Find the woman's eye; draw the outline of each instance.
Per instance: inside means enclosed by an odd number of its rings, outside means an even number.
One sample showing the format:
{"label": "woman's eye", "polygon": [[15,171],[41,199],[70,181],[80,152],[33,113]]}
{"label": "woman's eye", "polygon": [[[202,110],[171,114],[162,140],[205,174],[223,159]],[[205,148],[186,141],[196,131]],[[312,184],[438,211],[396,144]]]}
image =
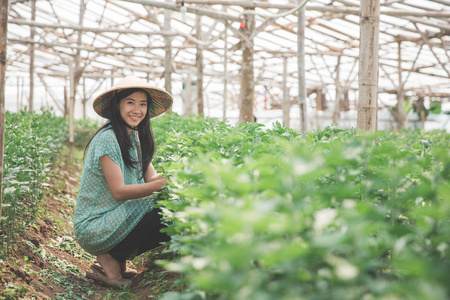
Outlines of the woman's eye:
{"label": "woman's eye", "polygon": [[134,103],[135,102],[131,101],[126,102],[131,105],[134,104]]}
{"label": "woman's eye", "polygon": [[146,103],[142,103],[141,106],[146,107],[148,105]]}

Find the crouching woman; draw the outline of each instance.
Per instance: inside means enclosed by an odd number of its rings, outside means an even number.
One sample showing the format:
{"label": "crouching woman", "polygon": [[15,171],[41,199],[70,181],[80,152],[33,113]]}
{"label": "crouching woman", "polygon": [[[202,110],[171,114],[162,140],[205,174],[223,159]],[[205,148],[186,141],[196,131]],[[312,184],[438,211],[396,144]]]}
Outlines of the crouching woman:
{"label": "crouching woman", "polygon": [[131,279],[137,272],[132,269],[127,269],[126,262],[136,256],[152,249],[169,240],[168,236],[160,231],[163,227],[159,210],[154,208],[157,193],[167,184],[167,179],[158,175],[151,162],[155,149],[154,137],[151,128],[150,119],[163,113],[172,106],[172,96],[163,90],[148,85],[146,81],[133,76],[127,76],[110,89],[98,96],[94,101],[94,110],[102,117],[108,119],[107,123],[97,131],[86,147],[84,166],[75,210],[74,223],[75,236],[81,247],[89,253],[96,256],[98,264],[91,265],[92,272],[87,272],[86,276],[110,286],[125,286],[131,283]]}

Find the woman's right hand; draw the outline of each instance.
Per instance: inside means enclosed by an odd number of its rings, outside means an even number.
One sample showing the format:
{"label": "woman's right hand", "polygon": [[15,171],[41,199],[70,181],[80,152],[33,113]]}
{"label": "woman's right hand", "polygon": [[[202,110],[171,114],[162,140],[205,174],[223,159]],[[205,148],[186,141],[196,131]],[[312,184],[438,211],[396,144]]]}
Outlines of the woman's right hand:
{"label": "woman's right hand", "polygon": [[138,184],[126,185],[124,182],[124,178],[121,170],[119,166],[114,162],[110,159],[108,155],[103,155],[105,156],[100,157],[100,163],[103,169],[104,174],[109,188],[113,196],[116,201],[122,201],[132,199],[136,199],[148,196],[156,192],[161,191],[163,187],[167,185],[168,179],[157,175],[152,178],[151,181],[146,182],[142,184]]}

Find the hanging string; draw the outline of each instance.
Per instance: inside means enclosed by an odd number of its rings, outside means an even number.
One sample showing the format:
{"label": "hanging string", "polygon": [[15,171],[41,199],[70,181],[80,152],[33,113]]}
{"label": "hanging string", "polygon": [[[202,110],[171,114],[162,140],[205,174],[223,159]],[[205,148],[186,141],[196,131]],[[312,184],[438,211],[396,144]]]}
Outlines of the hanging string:
{"label": "hanging string", "polygon": [[181,3],[180,13],[181,11],[182,18],[182,20],[185,24],[186,22],[186,15],[187,9],[183,0]]}

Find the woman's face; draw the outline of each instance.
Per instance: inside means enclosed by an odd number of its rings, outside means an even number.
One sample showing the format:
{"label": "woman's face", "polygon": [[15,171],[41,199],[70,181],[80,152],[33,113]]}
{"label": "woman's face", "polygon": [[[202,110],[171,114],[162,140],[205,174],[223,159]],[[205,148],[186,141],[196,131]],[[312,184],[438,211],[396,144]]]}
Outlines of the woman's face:
{"label": "woman's face", "polygon": [[[138,91],[124,98],[120,102],[119,108],[120,110],[120,114],[122,118],[126,124],[133,128],[138,126],[139,124],[144,118],[148,110],[147,103],[147,94],[142,91]],[[128,133],[131,133],[132,129],[127,127]]]}

